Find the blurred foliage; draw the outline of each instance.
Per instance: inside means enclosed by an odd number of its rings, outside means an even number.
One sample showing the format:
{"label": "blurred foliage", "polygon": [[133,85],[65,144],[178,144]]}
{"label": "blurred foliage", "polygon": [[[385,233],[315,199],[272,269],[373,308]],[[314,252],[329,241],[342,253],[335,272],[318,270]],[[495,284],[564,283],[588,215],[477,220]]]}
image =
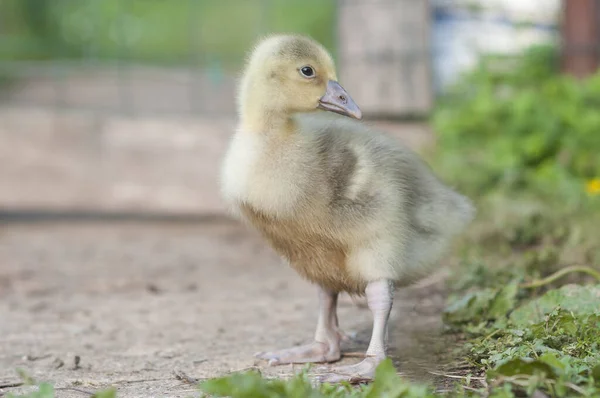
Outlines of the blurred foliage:
{"label": "blurred foliage", "polygon": [[296,32],[309,34],[330,48],[334,48],[335,12],[335,1],[311,0],[113,0],[3,0],[0,4],[0,60],[29,60],[75,58],[92,58],[102,60],[124,59],[134,61],[177,64],[196,63],[219,63],[227,66],[238,63],[243,59],[245,53],[258,36],[274,31]]}
{"label": "blurred foliage", "polygon": [[440,101],[431,119],[439,140],[431,159],[433,165],[445,178],[478,202],[478,218],[467,235],[460,262],[448,283],[451,294],[443,317],[450,330],[466,342],[458,353],[471,367],[471,372],[485,374],[477,394],[501,397],[532,396],[537,390],[550,397],[600,396],[600,258],[600,120],[600,73],[581,81],[559,74],[558,50],[551,46],[534,46],[518,56],[486,55],[475,69],[467,73]]}
{"label": "blurred foliage", "polygon": [[[60,396],[55,390],[67,390],[71,389],[67,387],[55,389],[52,385],[46,382],[38,383],[22,369],[16,369],[22,381],[22,384],[28,386],[35,386],[35,390],[28,393],[15,395],[11,393],[7,393],[5,398],[53,398]],[[84,390],[73,388],[71,392],[84,393],[90,396],[90,398],[116,398],[116,390],[112,388],[107,389],[95,392],[89,394]],[[1,390],[0,392],[0,396],[3,396]]]}
{"label": "blurred foliage", "polygon": [[[57,394],[53,386],[47,383],[41,383],[37,388],[37,390],[23,395],[14,395],[9,393],[6,397],[9,398],[53,398],[61,396]],[[116,390],[112,389],[97,392],[90,396],[90,398],[117,398]]]}
{"label": "blurred foliage", "polygon": [[478,67],[464,76],[440,102],[433,117],[433,124],[439,139],[439,149],[436,155],[436,161],[442,170],[449,170],[449,176],[464,191],[478,194],[496,189],[515,191],[524,189],[577,202],[586,196],[586,182],[600,176],[600,111],[600,73],[581,82],[558,73],[558,52],[553,46],[534,46],[520,56],[485,55]]}
{"label": "blurred foliage", "polygon": [[569,210],[561,201],[520,199],[497,191],[496,194],[479,199],[480,217],[468,235],[461,261],[449,282],[451,293],[443,318],[450,332],[461,336],[465,343],[458,353],[472,368],[474,372],[483,372],[487,378],[481,394],[493,393],[508,397],[519,396],[531,396],[536,389],[552,397],[600,396],[600,273],[600,246],[597,214],[589,207]]}
{"label": "blurred foliage", "polygon": [[430,388],[409,383],[397,374],[391,360],[387,359],[378,366],[374,382],[368,385],[354,386],[347,384],[334,385],[328,384],[313,384],[305,372],[299,373],[288,380],[274,379],[270,380],[263,378],[258,372],[247,372],[210,380],[201,384],[200,390],[212,396],[238,398],[302,398],[306,397],[317,398],[374,398],[378,397],[401,398],[431,398],[435,397]]}
{"label": "blurred foliage", "polygon": [[469,335],[468,340],[462,350],[473,367],[485,371],[489,390],[493,391],[503,385],[509,385],[511,392],[527,392],[527,396],[539,389],[553,397],[580,396],[600,396],[600,309],[598,305],[600,294],[600,285],[585,286],[567,285],[559,289],[551,289],[542,296],[531,298],[529,293],[523,291],[515,281],[505,286],[471,293],[454,301],[446,310],[445,321]]}
{"label": "blurred foliage", "polygon": [[22,395],[18,395],[8,394],[7,398],[55,398],[55,391],[53,386],[47,383],[42,383],[38,386],[37,390],[27,394]]}

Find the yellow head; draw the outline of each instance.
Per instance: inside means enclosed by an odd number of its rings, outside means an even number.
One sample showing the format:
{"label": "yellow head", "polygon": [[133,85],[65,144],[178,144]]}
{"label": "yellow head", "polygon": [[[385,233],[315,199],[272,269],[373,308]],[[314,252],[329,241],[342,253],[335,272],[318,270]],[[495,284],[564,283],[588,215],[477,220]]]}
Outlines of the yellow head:
{"label": "yellow head", "polygon": [[258,44],[249,58],[241,83],[238,101],[242,118],[253,125],[252,120],[261,119],[263,124],[274,118],[288,117],[292,114],[300,112],[309,112],[322,109],[359,119],[361,118],[361,111],[344,89],[337,82],[337,76],[332,58],[323,46],[311,39],[297,35],[280,35],[267,38]]}

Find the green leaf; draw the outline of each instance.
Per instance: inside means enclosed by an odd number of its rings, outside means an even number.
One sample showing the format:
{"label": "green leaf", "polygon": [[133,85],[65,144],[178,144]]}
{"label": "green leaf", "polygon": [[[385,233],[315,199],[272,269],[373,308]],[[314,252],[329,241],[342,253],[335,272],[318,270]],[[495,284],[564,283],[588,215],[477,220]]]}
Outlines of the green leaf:
{"label": "green leaf", "polygon": [[117,389],[111,388],[109,389],[108,389],[96,392],[93,396],[93,398],[115,398],[117,397],[116,390]]}
{"label": "green leaf", "polygon": [[495,320],[504,318],[511,309],[515,306],[518,287],[517,283],[511,283],[500,289],[485,289],[466,294],[459,299],[452,302],[445,310],[443,314],[445,322],[453,324],[458,324],[467,322],[472,323],[479,323],[483,321]]}
{"label": "green leaf", "polygon": [[592,314],[600,312],[600,285],[589,285],[585,286],[575,285],[566,285],[559,289],[552,290],[540,297],[531,301],[512,312],[510,316],[510,321],[517,326],[525,326],[534,324],[543,321],[546,315],[559,307],[576,315]]}
{"label": "green leaf", "polygon": [[555,354],[550,352],[545,353],[539,357],[539,361],[540,361],[547,364],[551,366],[560,374],[565,369],[565,365],[559,360]]}
{"label": "green leaf", "polygon": [[594,379],[596,385],[599,386],[600,386],[600,364],[597,364],[591,371],[591,375]]}
{"label": "green leaf", "polygon": [[486,289],[466,294],[459,299],[454,301],[445,309],[443,314],[444,320],[448,323],[455,324],[467,322],[477,323],[484,318],[484,315],[496,295],[496,291],[493,289]]}
{"label": "green leaf", "polygon": [[21,369],[18,369],[16,370],[20,377],[26,385],[33,385],[37,383],[35,381],[28,373]]}
{"label": "green leaf", "polygon": [[522,358],[515,358],[504,363],[495,368],[493,371],[489,372],[489,376],[493,377],[497,377],[498,375],[510,377],[510,376],[525,375],[533,376],[539,374],[543,374],[551,378],[556,378],[557,374],[554,368],[547,363],[539,360],[534,360]]}
{"label": "green leaf", "polygon": [[508,312],[514,308],[516,304],[516,297],[519,289],[517,283],[510,283],[503,288],[497,293],[492,302],[490,306],[489,313],[490,319],[497,319],[506,316]]}
{"label": "green leaf", "polygon": [[392,363],[391,359],[387,358],[379,364],[376,370],[374,381],[364,396],[366,398],[390,397],[423,398],[433,398],[434,396],[426,386],[421,386],[412,384],[400,377]]}
{"label": "green leaf", "polygon": [[262,378],[258,372],[250,372],[232,375],[203,382],[200,386],[201,391],[214,396],[228,396],[234,398],[269,398],[273,397],[284,398],[349,398],[354,397],[359,398],[394,397],[415,398],[434,398],[435,396],[427,386],[411,383],[403,379],[399,376],[390,359],[386,359],[377,367],[374,381],[370,385],[356,387],[346,384],[338,385],[322,384],[314,387],[305,373],[297,375],[288,380],[275,379],[271,380]]}
{"label": "green leaf", "polygon": [[41,383],[39,387],[38,393],[38,397],[41,398],[54,398],[54,390],[53,386],[47,383]]}

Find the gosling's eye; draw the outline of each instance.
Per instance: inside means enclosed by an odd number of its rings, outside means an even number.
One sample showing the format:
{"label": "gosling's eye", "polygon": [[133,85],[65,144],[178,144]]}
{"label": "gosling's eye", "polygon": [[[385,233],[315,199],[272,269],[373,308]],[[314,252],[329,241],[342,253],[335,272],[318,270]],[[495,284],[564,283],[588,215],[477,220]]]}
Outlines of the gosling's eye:
{"label": "gosling's eye", "polygon": [[311,78],[315,76],[315,73],[313,68],[309,66],[305,66],[301,68],[300,67],[300,71],[301,75],[307,78]]}

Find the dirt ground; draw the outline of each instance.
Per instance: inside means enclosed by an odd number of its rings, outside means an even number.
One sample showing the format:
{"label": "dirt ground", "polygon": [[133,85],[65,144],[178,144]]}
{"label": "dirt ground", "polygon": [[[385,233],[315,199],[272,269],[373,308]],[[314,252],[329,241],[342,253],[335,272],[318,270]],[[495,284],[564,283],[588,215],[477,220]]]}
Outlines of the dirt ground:
{"label": "dirt ground", "polygon": [[[0,385],[20,381],[16,369],[22,369],[37,380],[53,382],[57,388],[71,387],[91,391],[110,386],[117,387],[119,397],[177,397],[198,396],[194,386],[176,378],[175,373],[182,372],[190,377],[203,379],[257,366],[268,376],[287,376],[300,366],[267,367],[253,359],[254,352],[296,345],[310,340],[315,328],[317,300],[315,289],[282,263],[255,233],[236,223],[225,221],[209,223],[103,222],[69,223],[61,222],[0,224]],[[398,291],[391,320],[390,353],[399,371],[414,379],[433,381],[432,372],[442,365],[440,358],[452,348],[440,334],[442,329],[440,314],[444,301],[439,277],[436,281]],[[342,328],[355,337],[345,348],[346,352],[364,351],[368,345],[371,323],[369,311],[354,305],[347,296],[340,302],[339,313]],[[57,397],[82,397],[81,391],[59,390]],[[26,391],[25,387],[0,389],[0,394]],[[358,362],[357,357],[348,357],[344,363]]]}

